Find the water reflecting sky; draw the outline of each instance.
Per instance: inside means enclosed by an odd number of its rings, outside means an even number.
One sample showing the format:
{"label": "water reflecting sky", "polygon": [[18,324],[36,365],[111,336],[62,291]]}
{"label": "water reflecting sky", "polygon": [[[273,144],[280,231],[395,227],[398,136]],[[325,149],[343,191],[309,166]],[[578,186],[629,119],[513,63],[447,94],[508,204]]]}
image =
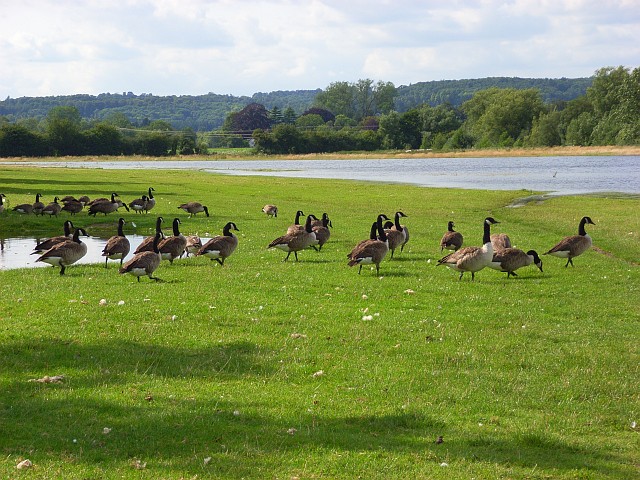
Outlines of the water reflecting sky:
{"label": "water reflecting sky", "polygon": [[606,192],[640,193],[640,156],[559,156],[551,157],[449,158],[379,159],[303,160],[250,160],[228,161],[195,160],[151,162],[147,161],[87,162],[4,162],[0,164],[15,165],[33,165],[55,167],[120,169],[187,169],[234,175],[248,175],[338,179],[395,182],[436,187],[500,190],[529,190],[568,194]]}

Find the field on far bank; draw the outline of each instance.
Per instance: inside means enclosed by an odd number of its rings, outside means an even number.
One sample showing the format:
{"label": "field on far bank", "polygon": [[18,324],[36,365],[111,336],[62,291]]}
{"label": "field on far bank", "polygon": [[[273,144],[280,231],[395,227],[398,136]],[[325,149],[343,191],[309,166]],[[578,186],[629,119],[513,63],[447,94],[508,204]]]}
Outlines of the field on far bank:
{"label": "field on far bank", "polygon": [[231,148],[213,149],[209,155],[175,156],[171,157],[117,156],[48,157],[41,157],[37,158],[29,157],[0,158],[0,161],[26,162],[41,161],[76,161],[80,162],[130,160],[134,158],[139,161],[165,161],[181,159],[186,160],[198,159],[219,160],[235,160],[284,159],[301,160],[308,159],[312,160],[325,159],[347,159],[410,158],[463,158],[486,157],[516,157],[539,156],[591,156],[640,155],[640,146],[609,146],[587,147],[574,146],[568,147],[556,147],[509,149],[484,149],[451,151],[447,152],[423,150],[403,150],[364,152],[343,152],[328,154],[315,154],[297,155],[293,154],[268,156],[255,153],[252,148]]}
{"label": "field on far bank", "polygon": [[[115,232],[118,216],[126,218],[125,233],[151,234],[157,214],[164,217],[167,234],[173,217],[181,218],[181,232],[209,237],[218,234],[228,220],[238,224],[239,247],[223,267],[200,256],[163,263],[156,272],[162,283],[117,274],[117,263],[70,266],[62,277],[54,267],[0,271],[0,470],[1,478],[130,479],[186,478],[375,479],[631,479],[639,476],[640,244],[640,199],[585,196],[559,197],[514,208],[507,207],[530,191],[482,191],[426,188],[370,182],[215,175],[196,171],[95,170],[2,166],[0,188],[10,203],[0,219],[2,237],[58,235],[65,216],[49,218],[16,215],[9,207],[33,200],[34,194],[106,196],[115,191],[128,203],[154,186],[157,205],[149,216],[123,212],[94,218],[82,212],[71,219],[91,234]],[[442,255],[438,243],[450,219],[464,235],[466,245],[481,244],[483,219],[490,214],[501,222],[494,231],[508,233],[517,247],[544,252],[564,236],[576,234],[579,218],[588,214],[596,224],[587,227],[596,247],[574,260],[575,267],[564,268],[565,260],[543,256],[544,274],[531,267],[519,270],[517,279],[485,268],[473,282],[435,263]],[[404,251],[382,261],[379,277],[370,268],[348,268],[346,255],[357,241],[366,238],[376,214],[404,211],[411,238]],[[286,253],[265,247],[287,229],[298,209],[318,216],[327,211],[333,223],[330,240],[320,252],[302,251],[299,262],[282,262]],[[208,206],[212,216],[188,217],[177,205],[194,199]],[[280,216],[269,220],[260,210],[265,203],[278,204]],[[61,384],[33,381],[63,374]],[[26,458],[34,465],[25,471],[15,467]]]}

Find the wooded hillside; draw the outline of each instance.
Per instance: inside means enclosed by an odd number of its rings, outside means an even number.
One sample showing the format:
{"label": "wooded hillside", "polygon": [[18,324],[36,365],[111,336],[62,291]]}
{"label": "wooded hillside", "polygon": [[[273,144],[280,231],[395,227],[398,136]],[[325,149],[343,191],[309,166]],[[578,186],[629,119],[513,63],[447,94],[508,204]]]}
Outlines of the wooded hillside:
{"label": "wooded hillside", "polygon": [[[133,124],[142,125],[159,120],[168,122],[176,129],[191,128],[196,131],[209,131],[221,127],[228,113],[239,110],[251,103],[260,103],[270,110],[277,106],[281,111],[289,107],[300,114],[314,105],[314,99],[321,89],[311,90],[279,91],[239,97],[209,93],[205,95],[159,96],[144,93],[136,95],[131,92],[115,93],[104,93],[96,96],[83,94],[63,96],[8,98],[0,102],[0,115],[10,122],[27,118],[43,119],[52,108],[60,106],[75,106],[85,120],[104,120],[116,114],[124,114]],[[479,79],[433,81],[398,87],[395,102],[395,111],[403,112],[423,104],[437,105],[448,102],[456,108],[478,91],[492,87],[524,89],[533,88],[539,89],[544,102],[567,101],[585,94],[593,79],[589,78],[534,79],[501,77]]]}

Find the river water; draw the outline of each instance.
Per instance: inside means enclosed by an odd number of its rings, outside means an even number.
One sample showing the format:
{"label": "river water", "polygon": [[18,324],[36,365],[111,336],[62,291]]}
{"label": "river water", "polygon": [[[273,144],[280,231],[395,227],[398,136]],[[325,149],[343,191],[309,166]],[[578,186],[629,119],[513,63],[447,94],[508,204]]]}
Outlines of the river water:
{"label": "river water", "polygon": [[0,165],[29,165],[54,167],[120,169],[155,169],[196,170],[221,174],[357,180],[405,183],[429,187],[505,190],[528,190],[554,193],[559,195],[603,192],[640,193],[640,156],[554,156],[548,157],[454,158],[372,159],[310,160],[247,160],[229,161],[193,160],[152,162],[148,161],[84,162],[0,162]]}

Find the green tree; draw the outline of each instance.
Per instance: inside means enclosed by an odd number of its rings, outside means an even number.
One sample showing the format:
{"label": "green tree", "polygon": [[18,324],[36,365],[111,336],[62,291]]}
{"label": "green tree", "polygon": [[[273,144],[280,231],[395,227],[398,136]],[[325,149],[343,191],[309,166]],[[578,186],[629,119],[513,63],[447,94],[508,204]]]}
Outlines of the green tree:
{"label": "green tree", "polygon": [[61,106],[52,108],[47,115],[47,137],[55,155],[79,155],[84,154],[83,141],[83,137],[81,133],[81,126],[82,118],[77,108],[72,106]]}
{"label": "green tree", "polygon": [[481,147],[496,146],[512,146],[518,139],[522,139],[529,134],[534,119],[545,109],[538,90],[534,89],[523,90],[491,88],[476,93],[471,99],[462,105],[462,110],[467,114],[466,126],[469,130],[478,140],[476,145]]}
{"label": "green tree", "polygon": [[268,117],[272,125],[276,125],[282,123],[284,123],[284,118],[283,113],[280,109],[279,107],[275,106],[268,112]]}
{"label": "green tree", "polygon": [[294,124],[297,116],[293,108],[292,107],[288,107],[284,110],[283,115],[283,123],[290,124]]}
{"label": "green tree", "polygon": [[325,123],[321,116],[317,114],[308,114],[300,116],[296,119],[295,124],[297,128],[304,129],[312,129],[324,125]]}
{"label": "green tree", "polygon": [[560,127],[561,125],[561,113],[557,111],[553,111],[548,113],[542,113],[539,117],[534,119],[530,133],[525,142],[526,146],[556,146],[562,144],[562,139]]}
{"label": "green tree", "polygon": [[30,131],[26,128],[20,125],[8,123],[3,125],[0,129],[0,157],[22,157],[43,156],[48,154],[47,144],[42,136]]}
{"label": "green tree", "polygon": [[325,90],[318,93],[315,98],[314,103],[318,106],[326,109],[330,111],[335,115],[343,115],[350,118],[354,118],[355,112],[354,106],[355,92],[354,86],[348,82],[332,82]]}

